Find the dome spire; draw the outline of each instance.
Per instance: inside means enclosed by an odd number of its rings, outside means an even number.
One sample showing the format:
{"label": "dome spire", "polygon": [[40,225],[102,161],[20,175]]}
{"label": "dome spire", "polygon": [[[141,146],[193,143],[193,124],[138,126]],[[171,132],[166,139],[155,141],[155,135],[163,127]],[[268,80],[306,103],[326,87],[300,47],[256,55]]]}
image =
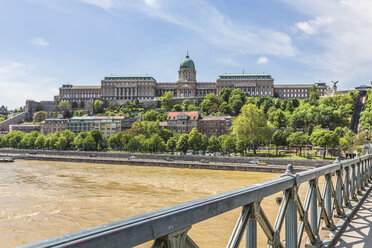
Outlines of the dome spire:
{"label": "dome spire", "polygon": [[189,58],[188,49],[187,52],[186,58]]}

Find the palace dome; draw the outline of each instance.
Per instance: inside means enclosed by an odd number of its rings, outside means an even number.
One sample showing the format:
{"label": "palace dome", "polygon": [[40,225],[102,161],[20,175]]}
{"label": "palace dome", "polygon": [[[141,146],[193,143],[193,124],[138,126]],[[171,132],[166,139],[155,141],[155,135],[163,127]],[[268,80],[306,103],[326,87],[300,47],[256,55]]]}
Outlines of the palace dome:
{"label": "palace dome", "polygon": [[195,66],[193,60],[189,58],[188,54],[185,59],[181,62],[180,66],[180,70],[182,68],[187,68],[194,69],[195,71]]}

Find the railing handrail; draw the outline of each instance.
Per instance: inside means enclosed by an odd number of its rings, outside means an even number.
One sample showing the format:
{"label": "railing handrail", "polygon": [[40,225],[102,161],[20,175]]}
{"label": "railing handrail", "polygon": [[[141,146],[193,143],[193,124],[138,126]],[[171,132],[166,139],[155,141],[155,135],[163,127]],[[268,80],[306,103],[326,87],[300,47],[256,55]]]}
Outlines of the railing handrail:
{"label": "railing handrail", "polygon": [[294,176],[287,176],[257,184],[192,201],[117,221],[75,232],[22,246],[23,248],[36,247],[89,247],[90,242],[94,242],[95,246],[115,247],[115,245],[122,247],[132,247],[164,236],[184,229],[202,221],[232,210],[258,201],[266,197],[286,190],[301,184],[346,168],[365,160],[371,158],[371,154],[360,157],[340,162],[336,162],[328,165],[299,173]]}

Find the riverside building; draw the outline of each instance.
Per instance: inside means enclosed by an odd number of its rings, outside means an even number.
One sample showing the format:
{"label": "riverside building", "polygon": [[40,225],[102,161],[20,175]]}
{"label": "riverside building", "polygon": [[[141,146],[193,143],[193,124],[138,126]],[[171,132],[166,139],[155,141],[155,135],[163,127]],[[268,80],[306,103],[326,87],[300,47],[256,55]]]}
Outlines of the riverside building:
{"label": "riverside building", "polygon": [[[175,99],[191,99],[204,98],[207,94],[212,93],[219,95],[224,88],[235,89],[240,89],[252,96],[264,96],[273,97],[276,91],[282,99],[295,98],[302,99],[307,97],[312,84],[297,84],[275,85],[272,76],[268,74],[248,74],[244,73],[240,74],[224,74],[217,77],[216,81],[206,82],[198,82],[194,61],[187,55],[180,64],[178,72],[178,80],[175,82],[159,82],[150,75],[138,75],[108,76],[103,79],[100,86],[74,86],[70,84],[63,85],[59,90],[59,96],[55,97],[60,101],[78,102],[91,101],[95,99],[99,99],[118,104],[122,104],[129,101],[148,101],[155,100],[167,92],[172,92]],[[330,88],[323,83],[318,83],[316,85],[321,96],[326,94]]]}
{"label": "riverside building", "polygon": [[44,121],[40,122],[40,133],[42,134],[46,134],[58,132],[61,132],[67,129],[68,119],[45,119]]}
{"label": "riverside building", "polygon": [[131,126],[138,118],[134,118],[125,116],[89,116],[77,117],[77,116],[70,119],[67,124],[67,129],[73,132],[77,135],[81,132],[83,132],[95,130],[99,130],[105,138],[109,138],[112,135],[118,132],[123,131],[131,127]]}

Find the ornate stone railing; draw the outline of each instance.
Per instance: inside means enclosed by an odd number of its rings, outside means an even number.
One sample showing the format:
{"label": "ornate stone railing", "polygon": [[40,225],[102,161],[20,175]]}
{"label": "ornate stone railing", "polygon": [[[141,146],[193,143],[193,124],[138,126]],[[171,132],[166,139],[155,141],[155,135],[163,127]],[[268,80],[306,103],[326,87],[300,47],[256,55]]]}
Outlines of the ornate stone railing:
{"label": "ornate stone railing", "polygon": [[[329,230],[335,230],[335,217],[343,217],[347,209],[351,207],[353,201],[357,200],[357,195],[363,193],[370,185],[372,173],[371,166],[372,155],[366,155],[362,157],[340,162],[338,160],[332,164],[296,174],[293,173],[293,167],[289,165],[286,174],[277,179],[216,195],[118,221],[42,241],[27,245],[22,247],[132,247],[153,240],[153,248],[165,248],[198,247],[188,234],[188,230],[195,224],[237,208],[242,207],[241,213],[226,248],[239,247],[244,234],[246,242],[246,247],[257,247],[257,222],[266,236],[268,247],[299,247],[305,243],[311,247],[319,247],[323,245],[319,233],[321,222]],[[274,194],[283,192],[283,198],[275,222],[271,224],[260,204],[263,199]],[[300,184],[307,184],[308,188],[304,202],[302,204],[298,191]],[[324,176],[323,185],[320,189],[318,181]],[[285,232],[285,239],[281,240],[280,232]],[[304,231],[308,238],[303,239]]]}

